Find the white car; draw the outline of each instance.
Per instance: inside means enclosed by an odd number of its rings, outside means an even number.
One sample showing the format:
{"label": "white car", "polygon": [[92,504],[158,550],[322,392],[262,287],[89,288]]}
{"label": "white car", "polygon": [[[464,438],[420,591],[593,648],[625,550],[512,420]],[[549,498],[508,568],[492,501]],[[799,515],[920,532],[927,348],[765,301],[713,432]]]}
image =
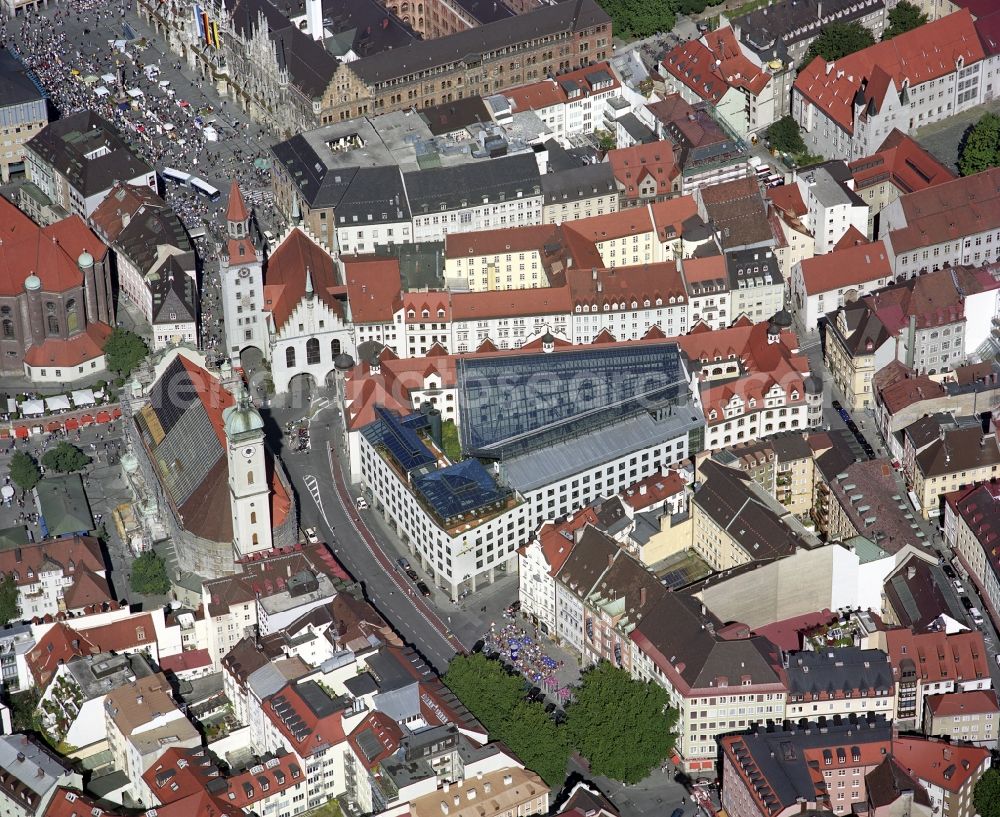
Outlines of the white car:
{"label": "white car", "polygon": [[311,544],[315,544],[319,543],[319,538],[315,527],[310,527],[303,530],[306,537],[307,542]]}
{"label": "white car", "polygon": [[364,497],[357,497],[356,502],[356,506],[358,510],[362,510],[366,509],[370,506],[367,501]]}
{"label": "white car", "polygon": [[953,584],[956,590],[960,592],[964,591],[964,587],[961,580],[957,578],[953,579]]}

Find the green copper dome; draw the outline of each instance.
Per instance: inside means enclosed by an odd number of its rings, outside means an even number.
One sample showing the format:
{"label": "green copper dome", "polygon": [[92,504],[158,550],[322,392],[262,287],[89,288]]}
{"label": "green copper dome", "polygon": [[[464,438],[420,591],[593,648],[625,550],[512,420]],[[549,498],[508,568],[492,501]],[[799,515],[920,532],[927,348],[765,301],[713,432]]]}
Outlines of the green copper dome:
{"label": "green copper dome", "polygon": [[224,410],[223,417],[226,435],[231,439],[237,436],[263,429],[264,425],[261,415],[252,404],[242,384],[240,384],[235,394],[236,401],[234,405]]}

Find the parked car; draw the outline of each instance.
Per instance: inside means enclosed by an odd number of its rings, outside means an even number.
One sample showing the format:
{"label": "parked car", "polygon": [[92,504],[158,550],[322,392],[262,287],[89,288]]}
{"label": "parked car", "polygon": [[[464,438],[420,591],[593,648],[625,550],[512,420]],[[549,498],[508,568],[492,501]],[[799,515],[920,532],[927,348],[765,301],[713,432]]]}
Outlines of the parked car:
{"label": "parked car", "polygon": [[397,560],[397,564],[405,571],[410,568],[410,564],[405,557],[399,557]]}
{"label": "parked car", "polygon": [[408,567],[403,570],[409,578],[414,582],[418,582],[419,580],[418,574],[416,572],[412,567]]}
{"label": "parked car", "polygon": [[356,506],[358,510],[362,510],[366,509],[370,506],[367,501],[364,497],[356,497]]}
{"label": "parked car", "polygon": [[956,573],[952,567],[947,564],[942,565],[942,570],[949,579],[953,580],[957,579]]}
{"label": "parked car", "polygon": [[973,606],[974,607],[969,608],[968,612],[974,623],[978,626],[982,625],[984,623],[984,619],[979,609]]}
{"label": "parked car", "polygon": [[952,579],[952,583],[957,591],[961,592],[964,588],[961,580],[957,578]]}
{"label": "parked car", "polygon": [[971,601],[967,596],[961,596],[960,600],[963,606],[967,611],[971,611],[974,606]]}
{"label": "parked car", "polygon": [[319,538],[315,527],[309,527],[304,530],[307,542],[311,544],[315,544],[319,543]]}
{"label": "parked car", "polygon": [[426,597],[430,596],[431,592],[429,588],[424,581],[417,581],[416,586],[419,592]]}

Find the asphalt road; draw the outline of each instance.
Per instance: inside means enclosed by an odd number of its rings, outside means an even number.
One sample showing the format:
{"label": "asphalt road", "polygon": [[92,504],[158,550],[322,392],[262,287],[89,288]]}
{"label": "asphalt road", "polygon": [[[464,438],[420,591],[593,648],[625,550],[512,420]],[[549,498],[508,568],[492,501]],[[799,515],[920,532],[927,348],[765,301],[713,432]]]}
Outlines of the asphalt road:
{"label": "asphalt road", "polygon": [[[310,408],[274,404],[263,410],[269,445],[282,458],[299,501],[300,526],[316,527],[320,539],[327,542],[343,565],[364,587],[366,596],[405,640],[412,644],[439,673],[444,673],[461,644],[443,634],[448,626],[412,587],[410,582],[389,556],[384,554],[365,524],[365,518],[371,511],[357,512],[343,502],[335,482],[327,452],[327,443],[334,445],[333,464],[339,465],[336,409],[318,392]],[[291,453],[281,432],[288,420],[298,420],[311,412],[313,416],[310,452]]]}

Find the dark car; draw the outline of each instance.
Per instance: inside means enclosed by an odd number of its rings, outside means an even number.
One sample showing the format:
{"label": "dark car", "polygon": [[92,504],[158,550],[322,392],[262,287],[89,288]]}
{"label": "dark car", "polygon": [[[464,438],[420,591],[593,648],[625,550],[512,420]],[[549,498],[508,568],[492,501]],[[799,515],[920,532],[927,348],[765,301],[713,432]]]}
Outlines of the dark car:
{"label": "dark car", "polygon": [[683,817],[684,813],[683,808],[677,808],[672,812],[671,817]]}
{"label": "dark car", "polygon": [[397,563],[404,571],[410,569],[410,564],[405,557],[400,557],[397,559]]}
{"label": "dark car", "polygon": [[419,579],[418,575],[412,567],[407,567],[405,570],[406,575],[413,581],[418,583]]}
{"label": "dark car", "polygon": [[942,570],[946,576],[950,579],[956,579],[957,575],[953,568],[950,565],[946,564],[942,566]]}
{"label": "dark car", "polygon": [[833,400],[831,405],[835,410],[839,411],[842,409],[842,405],[839,401],[835,400]]}
{"label": "dark car", "polygon": [[426,597],[431,595],[431,591],[424,581],[417,581],[416,586],[419,592]]}
{"label": "dark car", "polygon": [[961,596],[960,600],[963,606],[967,611],[972,609],[974,606],[970,599],[966,596]]}

